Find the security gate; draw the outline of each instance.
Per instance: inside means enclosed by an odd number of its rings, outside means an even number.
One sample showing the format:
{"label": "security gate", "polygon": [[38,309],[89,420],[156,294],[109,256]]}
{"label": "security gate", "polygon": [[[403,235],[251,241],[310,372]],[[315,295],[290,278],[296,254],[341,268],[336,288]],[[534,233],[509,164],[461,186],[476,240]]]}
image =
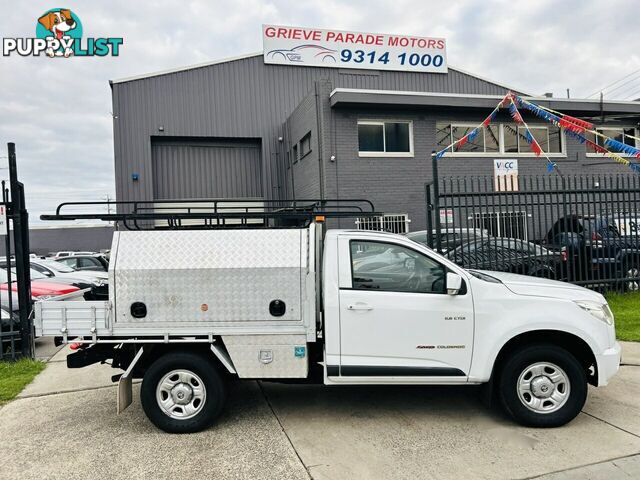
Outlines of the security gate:
{"label": "security gate", "polygon": [[427,227],[433,234],[426,237],[429,245],[465,268],[504,271],[566,281],[598,290],[640,291],[640,176],[619,174],[562,176],[561,175],[520,176],[517,188],[497,189],[493,176],[445,177],[426,185]]}
{"label": "security gate", "polygon": [[33,358],[33,337],[31,287],[29,265],[29,239],[28,214],[25,206],[24,185],[17,179],[15,144],[9,142],[8,149],[9,183],[3,180],[0,184],[2,189],[2,202],[0,202],[0,235],[4,235],[6,256],[0,259],[0,360],[14,360],[19,357]]}

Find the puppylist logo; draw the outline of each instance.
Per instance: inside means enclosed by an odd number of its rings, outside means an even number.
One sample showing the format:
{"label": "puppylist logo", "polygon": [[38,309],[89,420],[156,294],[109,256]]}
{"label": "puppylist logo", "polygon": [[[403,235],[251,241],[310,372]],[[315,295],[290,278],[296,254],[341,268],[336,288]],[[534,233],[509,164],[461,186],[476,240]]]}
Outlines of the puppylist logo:
{"label": "puppylist logo", "polygon": [[55,8],[46,12],[37,19],[35,37],[3,38],[3,56],[9,56],[15,54],[22,56],[38,56],[45,55],[52,58],[57,57],[68,58],[72,56],[119,56],[120,47],[123,43],[123,38],[112,37],[104,38],[82,38],[83,32],[82,24],[78,16],[69,9]]}

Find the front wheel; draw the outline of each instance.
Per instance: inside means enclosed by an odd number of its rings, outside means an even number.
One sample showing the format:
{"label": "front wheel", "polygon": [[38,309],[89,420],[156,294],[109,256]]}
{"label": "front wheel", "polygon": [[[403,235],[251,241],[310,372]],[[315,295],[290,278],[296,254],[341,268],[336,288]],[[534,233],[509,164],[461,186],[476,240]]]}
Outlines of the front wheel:
{"label": "front wheel", "polygon": [[571,353],[564,349],[553,345],[533,345],[514,353],[504,364],[499,379],[498,387],[502,405],[511,416],[522,425],[534,427],[556,427],[564,425],[574,419],[584,406],[588,389],[585,369]]}
{"label": "front wheel", "polygon": [[145,373],[141,388],[141,403],[148,418],[159,428],[170,433],[192,433],[208,428],[221,413],[226,397],[225,385],[213,361],[203,355],[187,352],[176,352],[166,354],[154,362]]}

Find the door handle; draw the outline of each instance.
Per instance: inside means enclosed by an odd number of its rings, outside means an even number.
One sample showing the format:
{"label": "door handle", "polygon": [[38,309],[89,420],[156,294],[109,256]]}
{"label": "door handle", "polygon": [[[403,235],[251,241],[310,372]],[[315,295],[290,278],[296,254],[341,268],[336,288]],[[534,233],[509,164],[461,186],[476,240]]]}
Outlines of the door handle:
{"label": "door handle", "polygon": [[374,308],[367,304],[357,304],[353,305],[349,305],[348,308],[350,310],[367,311],[374,310],[372,309]]}

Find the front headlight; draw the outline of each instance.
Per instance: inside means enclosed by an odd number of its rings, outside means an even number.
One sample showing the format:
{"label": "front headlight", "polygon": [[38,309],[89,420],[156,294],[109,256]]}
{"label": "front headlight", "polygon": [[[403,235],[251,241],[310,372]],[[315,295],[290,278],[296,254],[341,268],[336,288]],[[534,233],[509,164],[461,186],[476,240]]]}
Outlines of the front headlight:
{"label": "front headlight", "polygon": [[596,318],[604,322],[609,325],[614,325],[614,316],[607,303],[603,304],[591,301],[574,301],[578,306]]}

